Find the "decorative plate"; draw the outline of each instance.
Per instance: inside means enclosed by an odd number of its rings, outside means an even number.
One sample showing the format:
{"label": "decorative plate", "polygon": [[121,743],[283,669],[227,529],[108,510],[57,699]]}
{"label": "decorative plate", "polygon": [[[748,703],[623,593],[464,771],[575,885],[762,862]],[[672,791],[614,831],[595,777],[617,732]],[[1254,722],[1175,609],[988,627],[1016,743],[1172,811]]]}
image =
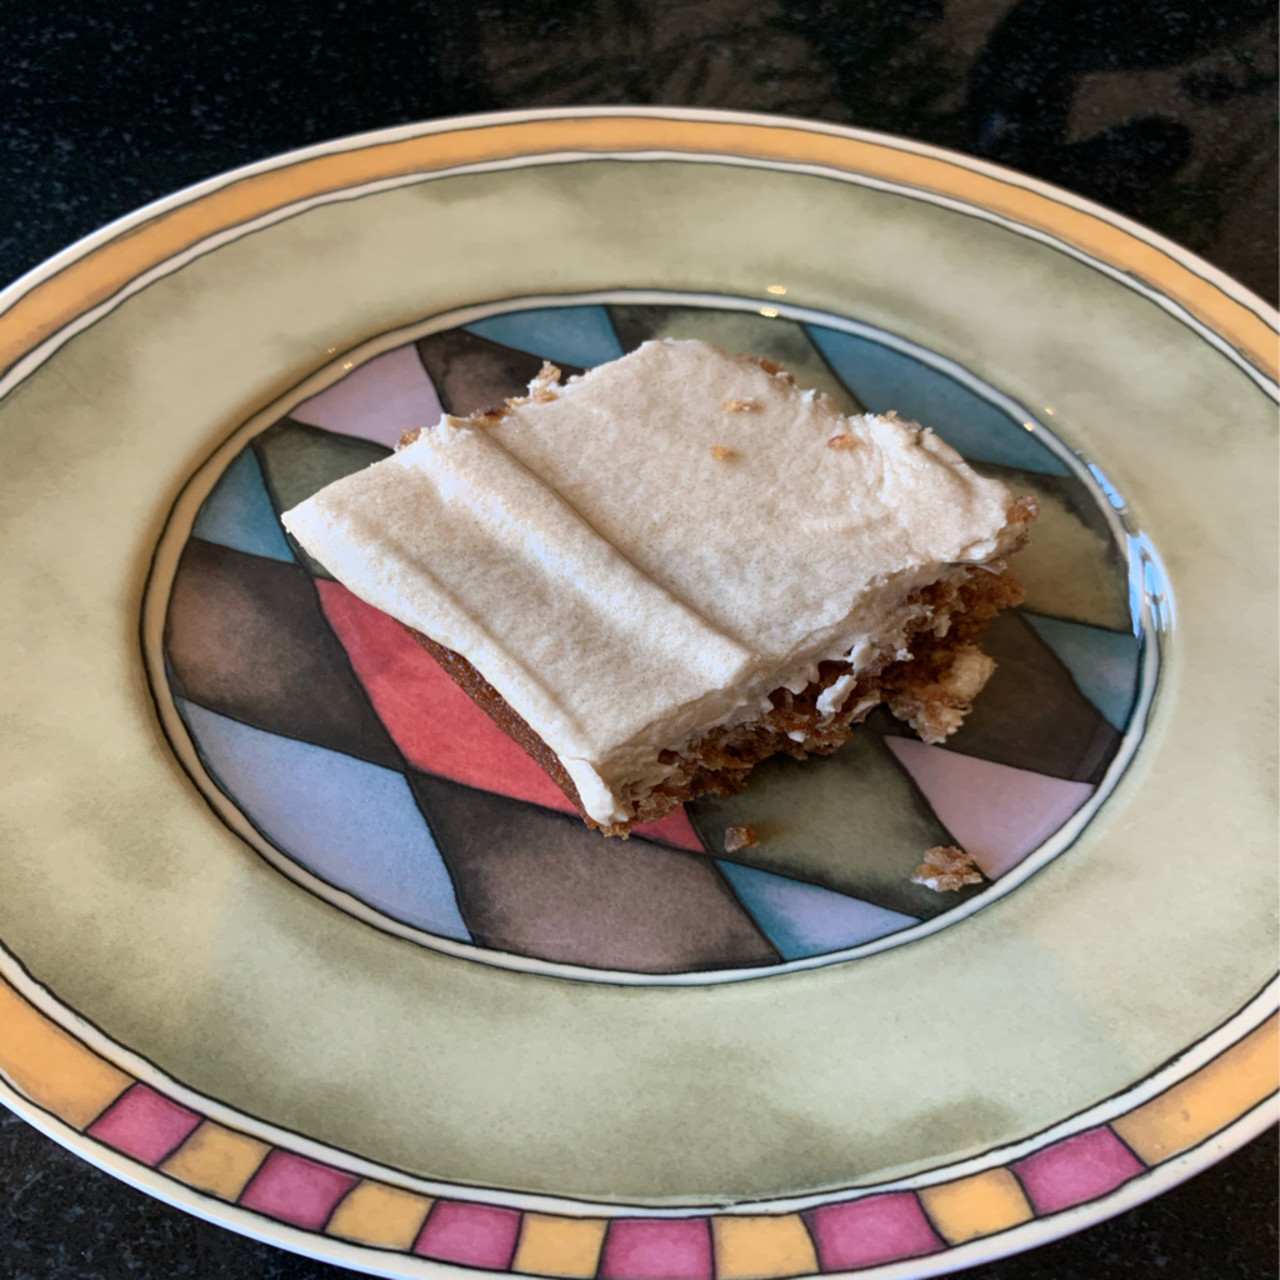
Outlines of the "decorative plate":
{"label": "decorative plate", "polygon": [[[1276,1114],[1274,762],[1276,314],[1176,245],[1064,192],[956,154],[843,128],[727,113],[599,108],[477,117],[347,139],[247,168],[162,201],[79,243],[0,296],[6,676],[0,912],[0,1098],[81,1155],[169,1202],[282,1246],[388,1276],[496,1272],[609,1280],[758,1280],[822,1273],[923,1278],[1035,1245],[1153,1196],[1258,1133]],[[549,781],[397,629],[330,578],[283,534],[278,513],[327,482],[385,455],[402,431],[518,391],[546,358],[573,372],[667,334],[773,357],[846,405],[923,419],[983,471],[1039,498],[1042,514],[1021,565],[1028,600],[989,632],[998,672],[963,729],[940,748],[877,714],[832,758],[768,763],[739,797],[701,800],[622,843],[587,832]],[[925,849],[954,842],[972,853],[985,881],[954,895],[911,883]],[[759,846],[725,854],[724,828],[749,821]]]}

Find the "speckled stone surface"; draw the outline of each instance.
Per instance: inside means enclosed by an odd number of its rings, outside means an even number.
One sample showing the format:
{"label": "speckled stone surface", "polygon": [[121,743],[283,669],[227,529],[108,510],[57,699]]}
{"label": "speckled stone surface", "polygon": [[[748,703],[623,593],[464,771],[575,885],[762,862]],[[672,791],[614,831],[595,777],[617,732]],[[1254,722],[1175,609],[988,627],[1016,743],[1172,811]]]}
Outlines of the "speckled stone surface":
{"label": "speckled stone surface", "polygon": [[513,0],[466,5],[450,0],[320,0],[302,7],[258,0],[135,0],[108,6],[52,0],[8,0],[0,15],[0,79],[7,103],[0,119],[5,215],[0,221],[0,279],[6,282],[89,231],[161,195],[236,166],[324,139],[419,119],[492,109],[568,104],[677,104],[780,112],[879,129],[949,146],[1026,170],[1114,206],[1187,244],[1268,298],[1276,298],[1276,28],[1273,5],[1261,0],[950,0]]}
{"label": "speckled stone surface", "polygon": [[[1186,244],[1274,303],[1276,296],[1276,21],[1272,3],[1199,0],[774,0],[519,0],[473,5],[441,0],[317,0],[304,6],[248,0],[131,0],[110,6],[12,0],[0,7],[0,166],[0,283],[7,283],[79,237],[153,199],[235,166],[320,140],[414,120],[491,109],[563,104],[662,103],[780,112],[880,129],[952,147],[1010,164],[1109,204]],[[144,1196],[71,1156],[14,1117],[0,1112],[0,1277],[27,1280],[234,1276],[278,1280],[347,1273],[233,1235]],[[1158,1200],[1061,1242],[964,1273],[971,1280],[1265,1280],[1276,1275],[1277,1142],[1273,1132]]]}

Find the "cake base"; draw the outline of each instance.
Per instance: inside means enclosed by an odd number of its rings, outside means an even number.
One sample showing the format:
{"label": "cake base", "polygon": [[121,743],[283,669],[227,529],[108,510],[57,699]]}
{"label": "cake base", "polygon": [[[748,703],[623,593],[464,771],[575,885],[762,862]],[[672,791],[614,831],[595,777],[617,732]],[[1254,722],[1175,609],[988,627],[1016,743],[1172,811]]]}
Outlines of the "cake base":
{"label": "cake base", "polygon": [[978,567],[959,583],[939,582],[917,594],[910,659],[898,660],[893,654],[862,672],[836,712],[825,715],[817,709],[822,693],[852,670],[846,662],[822,662],[818,678],[798,694],[781,687],[770,695],[771,708],[760,717],[731,728],[715,728],[684,752],[663,752],[660,760],[675,767],[671,776],[637,803],[635,817],[626,822],[603,826],[586,815],[575,785],[557,756],[465,658],[410,627],[403,628],[474,702],[553,779],[590,827],[625,838],[634,826],[655,821],[700,794],[731,795],[744,788],[753,766],[780,752],[796,758],[829,754],[849,740],[853,727],[881,703],[916,730],[925,741],[938,742],[956,730],[995,665],[977,647],[986,624],[1002,609],[1020,603],[1024,592],[1014,576]]}

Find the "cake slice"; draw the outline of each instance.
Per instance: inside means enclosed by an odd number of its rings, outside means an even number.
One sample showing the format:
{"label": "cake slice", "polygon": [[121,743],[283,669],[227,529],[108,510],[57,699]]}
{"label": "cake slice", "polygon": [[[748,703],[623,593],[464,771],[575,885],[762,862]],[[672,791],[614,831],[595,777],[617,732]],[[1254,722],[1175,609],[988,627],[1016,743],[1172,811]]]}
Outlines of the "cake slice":
{"label": "cake slice", "polygon": [[524,396],[492,410],[408,434],[395,455],[330,485],[283,515],[287,530],[349,590],[401,622],[496,722],[547,770],[590,825],[619,836],[702,793],[732,794],[760,760],[781,751],[797,756],[830,752],[880,702],[933,743],[952,733],[995,666],[977,645],[987,619],[1022,596],[1004,561],[1022,542],[1034,505],[975,473],[934,433],[890,414],[844,417],[828,397],[798,388],[788,373],[767,361],[730,355],[702,341],[657,340],[565,383],[548,364]]}

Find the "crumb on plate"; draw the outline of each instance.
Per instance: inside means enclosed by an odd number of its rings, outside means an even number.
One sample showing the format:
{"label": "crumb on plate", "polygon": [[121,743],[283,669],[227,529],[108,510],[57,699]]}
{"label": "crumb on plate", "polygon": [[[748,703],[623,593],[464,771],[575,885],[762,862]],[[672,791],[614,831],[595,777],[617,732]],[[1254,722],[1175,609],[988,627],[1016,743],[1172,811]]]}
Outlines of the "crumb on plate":
{"label": "crumb on plate", "polygon": [[923,863],[916,868],[911,878],[913,883],[919,884],[937,892],[954,891],[964,886],[983,883],[984,878],[969,854],[954,846],[935,846],[925,853]]}

